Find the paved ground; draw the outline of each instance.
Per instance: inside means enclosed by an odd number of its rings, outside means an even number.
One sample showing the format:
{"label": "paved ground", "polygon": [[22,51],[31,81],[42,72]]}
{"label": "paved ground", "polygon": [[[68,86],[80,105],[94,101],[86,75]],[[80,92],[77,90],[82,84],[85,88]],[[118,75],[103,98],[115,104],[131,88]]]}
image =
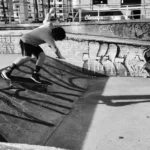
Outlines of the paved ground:
{"label": "paved ground", "polygon": [[20,54],[0,54],[0,69],[5,67],[13,63],[13,61],[14,61],[20,57],[22,55]]}
{"label": "paved ground", "polygon": [[150,148],[150,89],[150,79],[138,78],[130,78],[126,77],[124,78],[114,77],[109,78],[99,78],[92,82],[88,89],[80,98],[77,102],[73,110],[70,115],[65,118],[63,122],[47,143],[47,145],[60,146],[64,148],[68,148],[72,150],[142,150],[140,149],[149,150]]}
{"label": "paved ground", "polygon": [[[4,138],[10,142],[21,142],[32,144],[37,144],[73,150],[150,150],[150,82],[150,78],[130,77],[91,78],[70,67],[66,64],[61,63],[52,59],[47,59],[46,64],[42,73],[43,79],[53,83],[53,86],[49,86],[48,90],[45,94],[42,90],[35,90],[31,87],[24,91],[17,91],[20,89],[9,89],[1,90],[0,117],[1,124],[0,133]],[[20,74],[17,70],[14,75],[24,76],[25,75],[23,71],[27,71],[30,73],[33,67],[32,62],[22,68]]]}

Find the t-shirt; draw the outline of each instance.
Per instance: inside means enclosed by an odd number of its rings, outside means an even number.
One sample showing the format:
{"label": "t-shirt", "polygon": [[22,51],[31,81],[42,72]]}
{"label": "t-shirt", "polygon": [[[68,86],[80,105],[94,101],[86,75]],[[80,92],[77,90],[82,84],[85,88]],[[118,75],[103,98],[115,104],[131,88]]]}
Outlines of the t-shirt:
{"label": "t-shirt", "polygon": [[52,45],[50,44],[54,43],[54,39],[52,37],[52,31],[53,25],[52,27],[51,23],[45,23],[47,24],[42,25],[39,27],[35,29],[34,29],[31,31],[25,34],[21,37],[21,40],[25,43],[27,43],[37,47],[38,46],[41,44],[46,43],[49,45]]}

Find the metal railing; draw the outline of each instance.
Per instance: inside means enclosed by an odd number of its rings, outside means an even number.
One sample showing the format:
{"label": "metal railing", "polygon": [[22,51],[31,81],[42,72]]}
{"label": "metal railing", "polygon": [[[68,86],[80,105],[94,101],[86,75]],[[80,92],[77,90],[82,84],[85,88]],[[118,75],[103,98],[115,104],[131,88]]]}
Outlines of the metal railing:
{"label": "metal railing", "polygon": [[[95,6],[97,7],[92,8],[92,10],[82,9],[82,7],[77,10],[77,9],[72,10],[72,19],[69,20],[76,21],[92,21],[111,20],[120,20],[141,19],[150,19],[150,4],[145,5],[141,5],[137,4],[139,5],[124,5],[120,7],[121,6],[116,7],[112,5],[107,5],[107,7],[102,7],[99,5]],[[111,15],[111,12],[118,12],[118,14]],[[97,11],[97,15],[93,15],[95,11],[96,13]],[[89,19],[86,19],[87,14],[89,17]],[[120,14],[119,16],[119,12],[123,14]],[[112,19],[116,17],[117,19],[116,19]],[[119,17],[117,18],[116,16],[117,16]],[[96,19],[91,19],[94,18]],[[110,16],[109,14],[110,12]],[[102,14],[104,15],[101,15]]]}
{"label": "metal railing", "polygon": [[[117,12],[119,11],[123,14],[117,14],[118,18],[116,17],[118,20],[122,20],[124,18],[125,20],[136,19],[150,19],[150,4],[145,4],[147,5],[142,4],[140,5],[127,5],[119,6],[121,5],[116,6],[110,5],[105,5],[105,7],[103,7],[100,5],[99,5],[92,7],[92,8],[86,5],[86,6],[77,7],[77,9],[70,9],[69,7],[70,12],[69,12],[65,10],[69,9],[64,7],[62,13],[60,13],[57,11],[57,19],[59,19],[59,21],[65,22],[66,21],[74,21],[78,22],[85,21],[92,21],[111,20],[115,20],[117,19],[113,19],[115,15],[111,15],[106,14],[106,15],[101,15],[101,12],[105,13],[103,12]],[[0,14],[0,24],[3,23],[14,23],[12,22],[21,23],[27,23],[27,22],[31,23],[38,22],[42,22],[46,13],[47,12],[38,12],[38,16],[34,13],[29,11],[30,12],[22,13],[18,11],[20,10],[14,10],[14,14],[12,15],[9,13],[7,11],[4,19],[4,14]],[[85,14],[95,17],[98,17],[94,20],[95,19],[85,19]],[[97,15],[93,15],[91,14],[95,12],[97,12]],[[52,18],[55,19],[56,19],[56,18]]]}

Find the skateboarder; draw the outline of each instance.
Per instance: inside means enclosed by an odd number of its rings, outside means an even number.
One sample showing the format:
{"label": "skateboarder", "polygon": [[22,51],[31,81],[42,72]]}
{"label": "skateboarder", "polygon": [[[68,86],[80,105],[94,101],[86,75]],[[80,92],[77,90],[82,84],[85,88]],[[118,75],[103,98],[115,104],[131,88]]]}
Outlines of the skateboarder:
{"label": "skateboarder", "polygon": [[45,43],[47,43],[49,46],[56,54],[60,59],[65,59],[61,54],[61,53],[55,43],[55,41],[65,39],[66,35],[66,34],[63,28],[59,27],[53,27],[53,25],[51,21],[50,21],[52,14],[54,14],[56,10],[54,9],[56,8],[51,8],[49,12],[46,16],[43,22],[43,25],[23,35],[20,40],[20,45],[22,53],[22,57],[18,59],[11,65],[7,68],[1,72],[1,76],[6,79],[9,80],[11,80],[11,72],[16,68],[17,68],[30,60],[33,54],[37,59],[35,69],[31,77],[31,79],[38,83],[41,83],[39,76],[40,69],[41,69],[45,59],[45,54],[44,52],[39,45]]}

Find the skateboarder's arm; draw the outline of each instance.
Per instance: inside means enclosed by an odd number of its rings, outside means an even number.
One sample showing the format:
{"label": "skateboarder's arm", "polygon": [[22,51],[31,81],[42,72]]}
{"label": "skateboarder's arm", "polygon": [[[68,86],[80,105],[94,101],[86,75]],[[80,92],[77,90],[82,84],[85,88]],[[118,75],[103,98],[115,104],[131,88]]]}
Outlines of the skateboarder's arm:
{"label": "skateboarder's arm", "polygon": [[53,24],[52,23],[50,20],[52,15],[53,14],[57,11],[56,10],[55,8],[51,8],[49,12],[46,16],[43,22],[43,24],[49,23]]}
{"label": "skateboarder's arm", "polygon": [[65,59],[62,55],[60,51],[57,46],[56,47],[55,41],[52,41],[49,45],[49,46],[55,53],[59,59]]}
{"label": "skateboarder's arm", "polygon": [[57,46],[54,48],[58,50],[54,53],[58,56],[59,59],[65,59],[61,54],[61,53],[57,47]]}

